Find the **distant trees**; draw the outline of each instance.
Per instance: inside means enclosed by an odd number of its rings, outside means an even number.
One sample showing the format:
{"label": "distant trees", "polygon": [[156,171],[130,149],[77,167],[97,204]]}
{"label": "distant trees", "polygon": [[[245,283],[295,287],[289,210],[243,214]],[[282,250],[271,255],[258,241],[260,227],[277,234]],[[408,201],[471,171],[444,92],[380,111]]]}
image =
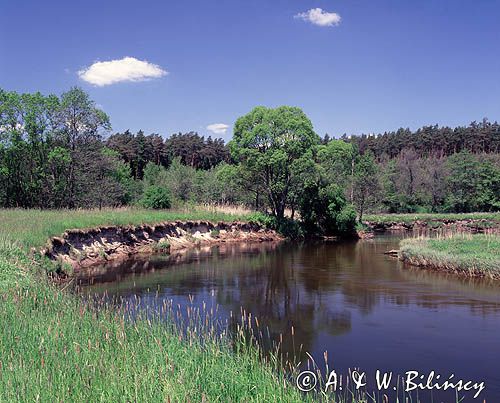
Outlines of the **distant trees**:
{"label": "distant trees", "polygon": [[150,162],[163,166],[167,168],[174,159],[178,157],[182,164],[197,169],[211,169],[220,163],[229,161],[229,151],[222,139],[212,139],[210,136],[206,139],[194,132],[175,134],[165,140],[157,134],[146,135],[141,131],[134,135],[128,130],[123,133],[117,133],[110,136],[106,141],[106,145],[119,153],[122,159],[130,165],[132,174],[135,179],[142,179],[145,166]]}
{"label": "distant trees", "polygon": [[146,188],[140,202],[143,207],[153,209],[169,209],[171,206],[171,196],[169,191],[167,188],[154,185],[151,185]]}
{"label": "distant trees", "polygon": [[[122,185],[112,174],[120,161],[117,156],[103,153],[102,135],[110,128],[109,117],[97,107],[85,92],[75,86],[59,98],[53,95],[44,96],[39,93],[31,94],[19,94],[15,92],[0,91],[0,172],[2,205],[9,207],[35,207],[54,208],[63,207],[116,205],[126,202]],[[104,193],[100,187],[105,185],[108,190]]]}
{"label": "distant trees", "polygon": [[473,121],[469,126],[455,128],[434,126],[425,126],[413,132],[408,129],[401,128],[396,131],[386,132],[374,135],[342,136],[344,140],[355,145],[361,153],[370,150],[378,161],[384,158],[396,158],[403,150],[413,149],[419,157],[442,156],[448,156],[463,151],[468,151],[472,153],[500,153],[500,124],[483,119],[480,123]]}
{"label": "distant trees", "polygon": [[109,117],[99,109],[84,91],[75,87],[61,95],[23,94],[0,89],[0,207],[52,208],[97,207],[133,204],[162,208],[189,203],[242,204],[258,210],[269,211],[281,222],[290,223],[290,219],[300,219],[302,228],[311,233],[333,234],[351,231],[355,214],[361,220],[367,211],[404,212],[459,212],[500,210],[500,126],[486,120],[455,128],[427,126],[415,131],[403,129],[378,135],[365,135],[332,139],[327,135],[320,139],[313,130],[312,123],[299,108],[284,106],[275,109],[258,107],[236,121],[233,141],[226,145],[222,139],[205,138],[194,132],[174,134],[166,139],[158,134],[132,133],[128,131],[109,135],[111,128]]}
{"label": "distant trees", "polygon": [[475,156],[468,152],[460,152],[450,157],[447,162],[447,166],[449,170],[449,174],[446,179],[446,185],[448,190],[445,202],[445,207],[446,211],[461,212],[486,211],[495,211],[500,209],[500,170],[498,166],[495,167],[491,161],[487,160],[482,161]]}
{"label": "distant trees", "polygon": [[[105,169],[105,162],[106,156],[100,152],[102,132],[111,129],[109,118],[104,112],[94,106],[95,104],[84,91],[76,87],[62,94],[57,114],[60,126],[60,140],[65,148],[69,150],[69,154],[73,163],[69,164],[67,174],[66,201],[66,205],[71,208],[79,205],[78,199],[87,194],[92,187],[98,184],[104,174],[95,170],[87,171],[89,163],[93,163],[100,170]],[[89,174],[97,175],[94,181],[89,181]],[[100,208],[103,204],[100,199],[96,202]]]}

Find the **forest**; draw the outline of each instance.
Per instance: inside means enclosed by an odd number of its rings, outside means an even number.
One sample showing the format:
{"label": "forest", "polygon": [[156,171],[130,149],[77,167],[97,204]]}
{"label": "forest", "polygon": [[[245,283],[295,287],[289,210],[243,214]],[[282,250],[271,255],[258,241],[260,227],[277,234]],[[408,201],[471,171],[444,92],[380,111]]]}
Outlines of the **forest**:
{"label": "forest", "polygon": [[190,203],[196,204],[243,205],[268,213],[279,222],[300,217],[302,230],[322,233],[351,231],[355,221],[368,212],[449,212],[498,211],[500,207],[500,125],[487,119],[462,127],[425,126],[415,131],[403,128],[380,134],[322,137],[314,132],[312,123],[301,109],[287,106],[276,108],[258,107],[236,121],[232,140],[226,144],[222,139],[201,136],[195,132],[168,134],[134,132],[113,133],[110,119],[81,88],[74,87],[60,96],[0,90],[0,206],[45,209],[138,205],[149,208],[168,208]]}

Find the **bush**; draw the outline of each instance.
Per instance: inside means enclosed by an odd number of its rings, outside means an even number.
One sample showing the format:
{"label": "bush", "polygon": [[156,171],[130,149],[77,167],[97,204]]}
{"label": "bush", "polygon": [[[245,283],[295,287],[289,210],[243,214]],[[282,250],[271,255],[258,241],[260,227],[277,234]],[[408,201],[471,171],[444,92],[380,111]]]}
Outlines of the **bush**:
{"label": "bush", "polygon": [[276,229],[277,227],[277,221],[275,217],[261,212],[254,212],[250,214],[249,214],[247,218],[249,222],[255,222],[266,228],[271,229]]}
{"label": "bush", "polygon": [[302,197],[300,204],[300,213],[302,218],[304,231],[311,235],[346,235],[351,234],[355,231],[356,214],[353,206],[346,204],[346,202],[342,188],[334,184],[328,185],[317,183],[306,188]]}
{"label": "bush", "polygon": [[146,208],[157,209],[167,209],[171,207],[171,196],[169,190],[166,188],[154,185],[150,185],[145,191],[141,200],[141,205]]}
{"label": "bush", "polygon": [[350,204],[343,207],[336,217],[336,222],[337,232],[342,235],[347,235],[351,234],[355,232],[356,224],[356,217],[357,215],[353,205]]}
{"label": "bush", "polygon": [[287,238],[294,239],[300,239],[304,238],[304,232],[301,225],[298,221],[286,217],[281,220],[277,221],[276,227],[276,231],[277,231],[282,235]]}
{"label": "bush", "polygon": [[248,216],[248,221],[255,222],[268,229],[271,229],[276,231],[285,237],[292,239],[299,239],[304,237],[304,232],[302,228],[301,223],[290,218],[286,217],[280,220],[273,216],[259,212],[255,212]]}

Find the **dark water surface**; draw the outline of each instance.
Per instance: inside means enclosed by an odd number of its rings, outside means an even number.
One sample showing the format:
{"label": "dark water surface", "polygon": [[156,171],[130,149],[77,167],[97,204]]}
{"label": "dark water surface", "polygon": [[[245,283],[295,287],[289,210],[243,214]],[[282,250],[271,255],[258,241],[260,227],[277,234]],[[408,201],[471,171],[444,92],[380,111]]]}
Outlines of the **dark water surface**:
{"label": "dark water surface", "polygon": [[[272,339],[276,341],[283,335],[283,350],[306,361],[305,350],[312,355],[320,367],[324,367],[324,352],[328,350],[328,365],[340,374],[347,374],[349,368],[357,368],[365,372],[370,386],[374,387],[375,370],[402,374],[412,369],[427,375],[433,369],[444,381],[453,373],[456,379],[484,381],[486,388],[476,400],[472,399],[474,392],[467,392],[463,401],[500,402],[500,284],[483,280],[460,279],[453,276],[408,267],[383,253],[390,249],[397,249],[400,236],[382,235],[370,240],[351,242],[226,245],[193,250],[171,256],[153,256],[131,260],[119,265],[96,268],[91,274],[92,280],[87,277],[81,279],[86,293],[133,300],[140,297],[141,307],[156,307],[165,299],[175,304],[201,306],[203,302],[217,310],[217,316],[224,320],[243,309],[258,318],[261,327],[267,327]],[[455,402],[454,391],[434,393],[434,401]],[[430,394],[420,393],[421,401],[430,401]]]}

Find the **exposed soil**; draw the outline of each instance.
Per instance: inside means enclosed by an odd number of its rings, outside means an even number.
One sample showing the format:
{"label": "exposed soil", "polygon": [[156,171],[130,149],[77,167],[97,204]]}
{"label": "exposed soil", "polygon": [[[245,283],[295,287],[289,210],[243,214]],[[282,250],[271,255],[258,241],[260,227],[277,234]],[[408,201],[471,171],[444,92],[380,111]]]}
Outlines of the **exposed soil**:
{"label": "exposed soil", "polygon": [[52,237],[48,242],[47,248],[43,250],[42,254],[59,263],[63,272],[70,267],[74,269],[100,264],[112,260],[126,259],[135,254],[142,253],[169,252],[200,245],[207,245],[230,242],[248,242],[281,241],[282,237],[274,231],[266,229],[256,223],[246,223],[240,222],[226,223],[222,222],[216,223],[205,221],[177,221],[173,222],[166,222],[154,225],[128,226],[111,226],[80,230],[68,230],[60,237]]}

